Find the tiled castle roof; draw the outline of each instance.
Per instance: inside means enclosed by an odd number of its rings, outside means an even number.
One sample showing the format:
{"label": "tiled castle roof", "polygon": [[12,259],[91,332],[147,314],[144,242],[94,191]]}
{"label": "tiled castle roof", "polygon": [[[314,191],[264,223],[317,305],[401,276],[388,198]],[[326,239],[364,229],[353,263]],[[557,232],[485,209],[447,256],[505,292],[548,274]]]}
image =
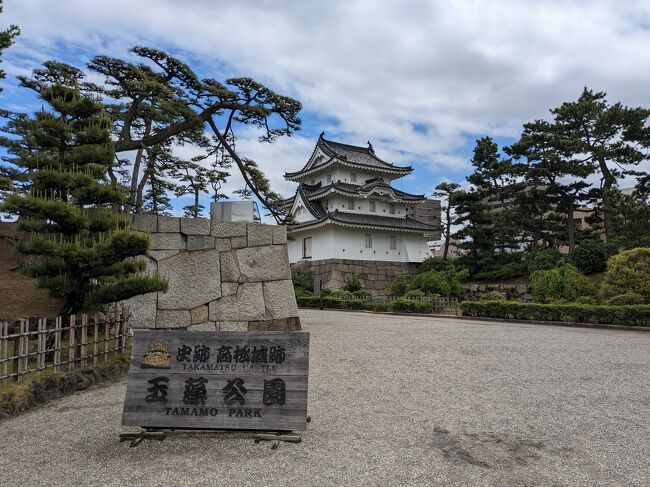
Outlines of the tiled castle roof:
{"label": "tiled castle roof", "polygon": [[324,167],[331,164],[335,160],[339,160],[342,164],[356,166],[365,169],[404,175],[409,174],[413,170],[411,166],[397,166],[384,161],[376,156],[370,142],[367,147],[357,146],[326,140],[322,132],[315,147],[314,152],[319,148],[329,158],[324,160],[319,164],[310,166],[312,157],[301,170],[289,173],[285,173],[285,178],[292,179]]}

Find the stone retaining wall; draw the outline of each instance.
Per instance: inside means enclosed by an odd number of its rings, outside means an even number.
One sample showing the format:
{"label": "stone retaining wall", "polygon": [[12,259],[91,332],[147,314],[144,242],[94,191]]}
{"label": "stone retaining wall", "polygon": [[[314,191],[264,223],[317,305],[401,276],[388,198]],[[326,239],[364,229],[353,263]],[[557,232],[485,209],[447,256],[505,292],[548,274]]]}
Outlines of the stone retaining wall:
{"label": "stone retaining wall", "polygon": [[313,261],[303,260],[290,265],[293,272],[307,272],[314,276],[321,274],[322,287],[334,290],[340,290],[344,288],[347,279],[355,275],[360,280],[362,288],[374,296],[382,296],[389,295],[392,281],[396,276],[404,274],[415,274],[420,264],[416,263],[337,259],[326,259]]}
{"label": "stone retaining wall", "polygon": [[150,271],[156,271],[169,280],[168,293],[152,293],[132,298],[127,302],[132,314],[129,322],[136,328],[184,328],[194,330],[250,331],[279,330],[299,330],[300,326],[288,259],[286,227],[243,222],[219,222],[205,218],[181,218],[143,214],[133,216],[133,230],[148,232],[152,235],[152,246],[146,257]]}

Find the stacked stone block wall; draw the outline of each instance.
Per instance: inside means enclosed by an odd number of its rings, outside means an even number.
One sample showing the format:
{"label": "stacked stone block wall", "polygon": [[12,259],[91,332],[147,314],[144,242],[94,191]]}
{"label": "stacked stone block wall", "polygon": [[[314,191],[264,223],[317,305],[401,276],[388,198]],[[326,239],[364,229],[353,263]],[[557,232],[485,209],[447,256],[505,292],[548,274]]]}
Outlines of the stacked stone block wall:
{"label": "stacked stone block wall", "polygon": [[183,218],[143,214],[133,216],[133,230],[151,233],[152,245],[146,257],[150,271],[157,272],[168,279],[169,287],[167,293],[152,293],[135,297],[127,301],[131,314],[131,326],[142,328],[183,328],[193,330],[252,331],[301,329],[291,278],[287,249],[286,227],[243,222],[219,222],[204,218]]}
{"label": "stacked stone block wall", "polygon": [[392,262],[338,259],[326,259],[313,261],[303,260],[290,265],[293,272],[307,272],[313,276],[321,275],[322,288],[326,288],[334,290],[342,290],[350,277],[355,276],[360,280],[362,288],[374,296],[383,296],[390,295],[391,283],[396,276],[406,274],[416,274],[419,263]]}

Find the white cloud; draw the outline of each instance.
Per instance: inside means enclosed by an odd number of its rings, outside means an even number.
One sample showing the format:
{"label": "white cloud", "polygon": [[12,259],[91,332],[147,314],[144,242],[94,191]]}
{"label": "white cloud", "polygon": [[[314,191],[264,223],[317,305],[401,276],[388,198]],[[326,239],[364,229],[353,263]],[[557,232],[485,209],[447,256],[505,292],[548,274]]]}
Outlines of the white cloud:
{"label": "white cloud", "polygon": [[[93,46],[94,52],[124,56],[128,47],[140,43],[169,49],[182,58],[200,59],[204,69],[220,75],[251,75],[278,91],[300,99],[307,110],[328,120],[328,134],[356,144],[371,140],[381,157],[400,163],[417,162],[441,177],[448,172],[462,172],[469,166],[462,156],[469,135],[517,136],[523,122],[548,115],[547,109],[576,98],[584,85],[609,92],[609,99],[631,105],[650,106],[650,3],[642,1],[592,1],[588,2],[544,1],[347,1],[310,2],[300,1],[248,1],[230,2],[157,0],[133,2],[125,0],[40,2],[36,0],[8,0],[5,4],[4,22],[18,24],[24,32],[13,51],[58,55],[63,51],[75,57],[79,46]],[[302,166],[315,141],[296,137],[268,146],[243,138],[239,146],[260,163],[281,193],[291,189],[281,178],[282,172]],[[41,56],[33,55],[14,67],[21,70]],[[7,51],[9,62],[17,57]]]}

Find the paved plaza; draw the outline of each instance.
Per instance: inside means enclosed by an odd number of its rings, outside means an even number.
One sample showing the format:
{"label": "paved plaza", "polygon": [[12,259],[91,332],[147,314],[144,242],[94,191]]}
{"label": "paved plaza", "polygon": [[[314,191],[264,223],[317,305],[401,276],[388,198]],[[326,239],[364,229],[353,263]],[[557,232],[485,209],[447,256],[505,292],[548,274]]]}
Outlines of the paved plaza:
{"label": "paved plaza", "polygon": [[310,387],[309,410],[312,420],[301,444],[281,444],[273,451],[269,443],[255,444],[246,434],[174,433],[163,442],[145,442],[133,449],[118,440],[126,380],[54,401],[22,416],[0,422],[0,484],[5,485],[197,486],[304,485],[605,486],[650,485],[650,333],[504,323],[485,323],[455,319],[380,315],[366,313],[300,310],[304,328],[311,333]]}

